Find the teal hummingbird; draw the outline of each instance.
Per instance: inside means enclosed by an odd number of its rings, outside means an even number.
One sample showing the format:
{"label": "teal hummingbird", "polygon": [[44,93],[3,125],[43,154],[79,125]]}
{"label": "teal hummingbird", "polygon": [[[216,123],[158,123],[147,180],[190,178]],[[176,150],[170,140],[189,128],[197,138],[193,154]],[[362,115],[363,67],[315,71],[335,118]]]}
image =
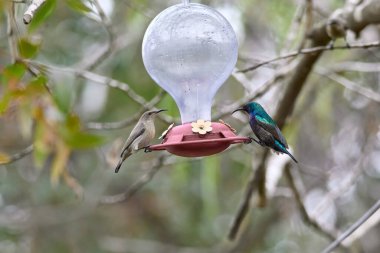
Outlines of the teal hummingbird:
{"label": "teal hummingbird", "polygon": [[259,144],[259,145],[270,148],[277,152],[289,155],[297,164],[298,162],[294,157],[288,150],[288,145],[285,138],[278,127],[275,122],[267,113],[261,105],[255,102],[251,102],[238,109],[232,112],[242,111],[246,112],[249,116],[249,122],[252,130],[258,139],[250,138]]}

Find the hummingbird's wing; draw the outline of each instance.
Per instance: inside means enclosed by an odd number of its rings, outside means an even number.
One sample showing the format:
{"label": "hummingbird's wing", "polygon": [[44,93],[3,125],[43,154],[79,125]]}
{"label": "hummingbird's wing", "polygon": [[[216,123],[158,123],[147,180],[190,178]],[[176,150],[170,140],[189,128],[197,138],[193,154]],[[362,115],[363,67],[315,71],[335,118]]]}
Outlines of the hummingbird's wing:
{"label": "hummingbird's wing", "polygon": [[269,115],[265,115],[268,117],[259,116],[261,115],[257,115],[255,116],[257,124],[272,135],[273,135],[273,137],[279,141],[287,148],[288,148],[288,145],[285,138],[282,134],[280,130],[276,124],[273,120]]}
{"label": "hummingbird's wing", "polygon": [[125,143],[121,153],[120,157],[123,157],[124,154],[129,148],[134,141],[145,132],[145,128],[141,128],[140,130],[134,129],[132,130],[131,135],[130,135]]}

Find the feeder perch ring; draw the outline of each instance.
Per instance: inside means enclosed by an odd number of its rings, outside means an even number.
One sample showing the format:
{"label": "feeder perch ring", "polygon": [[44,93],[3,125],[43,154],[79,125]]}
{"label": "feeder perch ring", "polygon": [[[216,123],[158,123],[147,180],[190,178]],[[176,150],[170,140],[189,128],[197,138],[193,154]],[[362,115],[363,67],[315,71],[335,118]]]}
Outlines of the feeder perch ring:
{"label": "feeder perch ring", "polygon": [[192,131],[192,127],[190,123],[185,124],[174,127],[171,130],[166,136],[161,144],[153,145],[149,147],[153,151],[165,150],[177,156],[190,157],[196,157],[209,156],[223,151],[228,148],[231,144],[246,143],[250,141],[249,137],[236,136],[227,125],[216,122],[211,122],[212,131],[202,136]]}

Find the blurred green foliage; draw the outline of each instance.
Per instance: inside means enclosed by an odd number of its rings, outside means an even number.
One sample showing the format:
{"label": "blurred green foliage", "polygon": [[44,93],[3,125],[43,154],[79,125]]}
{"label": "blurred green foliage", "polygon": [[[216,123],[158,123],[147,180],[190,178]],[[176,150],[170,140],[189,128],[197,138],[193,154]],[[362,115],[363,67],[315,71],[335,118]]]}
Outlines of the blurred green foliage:
{"label": "blurred green foliage", "polygon": [[[24,26],[21,18],[28,5],[21,3],[14,3],[14,46],[17,50],[19,58],[14,64],[7,34],[7,14],[12,9],[10,1],[0,1],[0,146],[0,164],[6,164],[12,156],[30,144],[34,144],[33,154],[10,164],[0,166],[0,252],[95,252],[187,252],[188,247],[193,247],[194,252],[208,252],[216,245],[224,244],[229,227],[244,193],[244,187],[262,149],[256,145],[240,146],[211,157],[196,159],[171,157],[150,183],[127,202],[113,205],[97,205],[101,196],[122,193],[152,167],[158,153],[139,153],[129,159],[119,174],[113,174],[112,159],[118,159],[119,152],[118,138],[125,139],[133,126],[120,129],[96,131],[87,129],[87,122],[119,122],[133,116],[142,107],[121,90],[97,86],[95,82],[78,77],[74,72],[66,72],[67,68],[75,70],[102,50],[108,39],[104,24],[100,24],[92,1],[67,0],[63,1],[48,0],[36,13],[31,24]],[[379,194],[378,182],[380,177],[378,154],[380,147],[378,143],[379,106],[319,75],[313,74],[299,100],[293,116],[289,121],[284,132],[297,157],[302,163],[299,167],[306,197],[315,190],[329,191],[341,175],[352,173],[355,162],[365,155],[365,161],[359,181],[331,205],[338,219],[332,221],[333,225],[351,223]],[[113,4],[105,13],[110,18],[115,35],[121,45],[93,71],[128,84],[132,90],[149,101],[161,91],[148,76],[141,59],[141,45],[144,32],[152,18],[165,8],[180,1],[152,1],[122,0],[118,1],[101,1],[103,6]],[[245,231],[234,252],[293,252],[317,252],[329,242],[304,224],[301,218],[285,181],[280,179],[274,195],[265,209],[254,211],[244,223]],[[252,59],[272,56],[281,49],[288,35],[291,23],[299,2],[278,0],[262,1],[235,0],[231,1],[195,1],[209,4],[216,8],[225,6],[241,14],[241,19],[230,21],[242,22],[244,39],[240,44],[241,57],[237,67],[250,66]],[[249,87],[243,87],[234,78],[230,78],[215,97],[214,111],[230,104],[246,94]],[[326,67],[331,63],[356,59],[368,62],[378,62],[376,53],[341,51],[328,53],[319,64]],[[378,73],[342,73],[342,75],[376,91],[380,91]],[[268,66],[246,76],[254,90],[274,73],[273,66]],[[274,93],[272,89],[264,95],[262,101],[271,113],[282,93],[284,81]],[[179,119],[178,107],[170,96],[165,95],[156,107],[168,109],[167,115]],[[354,252],[378,252],[379,225],[368,238],[362,238],[367,250]],[[344,1],[318,1],[320,5],[328,13],[341,6]],[[241,131],[246,122],[227,116],[225,120]],[[160,120],[157,125],[157,136],[169,126]],[[367,137],[375,142],[368,151],[363,149]],[[28,65],[27,59],[41,63],[47,66]],[[315,24],[325,18],[315,13]],[[303,36],[298,36],[293,48]]]}

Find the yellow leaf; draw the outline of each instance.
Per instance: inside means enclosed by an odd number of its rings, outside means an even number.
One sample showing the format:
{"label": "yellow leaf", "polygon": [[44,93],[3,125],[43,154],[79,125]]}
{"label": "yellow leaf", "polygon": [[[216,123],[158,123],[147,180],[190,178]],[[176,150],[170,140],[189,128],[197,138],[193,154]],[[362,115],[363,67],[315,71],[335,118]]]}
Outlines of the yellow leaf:
{"label": "yellow leaf", "polygon": [[71,188],[76,195],[79,199],[83,199],[83,189],[81,185],[79,183],[75,178],[71,176],[67,170],[64,170],[63,174],[63,178],[68,187]]}
{"label": "yellow leaf", "polygon": [[60,140],[57,144],[56,151],[56,155],[55,155],[51,170],[51,178],[50,176],[51,184],[55,187],[58,183],[60,178],[64,173],[65,168],[70,154],[70,149],[62,142]]}
{"label": "yellow leaf", "polygon": [[11,160],[10,156],[4,153],[0,152],[0,165],[3,164],[9,163]]}

